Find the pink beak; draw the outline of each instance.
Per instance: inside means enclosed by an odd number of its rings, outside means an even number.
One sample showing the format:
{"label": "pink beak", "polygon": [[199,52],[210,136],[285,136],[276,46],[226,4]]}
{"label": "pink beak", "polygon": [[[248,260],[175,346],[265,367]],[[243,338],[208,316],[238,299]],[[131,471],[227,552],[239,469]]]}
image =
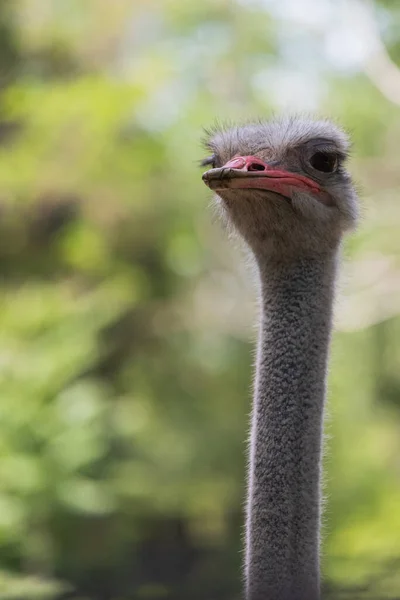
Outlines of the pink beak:
{"label": "pink beak", "polygon": [[212,189],[216,191],[226,189],[262,189],[274,192],[290,199],[292,190],[303,190],[319,197],[317,198],[328,205],[328,194],[322,190],[319,184],[309,178],[302,175],[283,170],[275,169],[257,157],[253,156],[237,156],[226,163],[223,167],[208,170],[203,175],[203,181]]}

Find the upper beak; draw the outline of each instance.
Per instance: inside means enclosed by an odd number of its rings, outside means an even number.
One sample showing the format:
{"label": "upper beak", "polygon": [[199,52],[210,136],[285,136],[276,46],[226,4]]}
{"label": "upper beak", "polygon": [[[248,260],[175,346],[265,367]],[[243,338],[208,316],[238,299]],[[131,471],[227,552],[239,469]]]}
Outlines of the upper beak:
{"label": "upper beak", "polygon": [[274,192],[291,199],[291,192],[295,189],[307,191],[320,196],[323,191],[318,183],[304,176],[284,170],[275,169],[269,164],[254,156],[237,156],[226,163],[223,167],[211,169],[205,172],[202,177],[204,182],[213,190],[218,191],[218,190],[235,188],[248,189],[262,189]]}

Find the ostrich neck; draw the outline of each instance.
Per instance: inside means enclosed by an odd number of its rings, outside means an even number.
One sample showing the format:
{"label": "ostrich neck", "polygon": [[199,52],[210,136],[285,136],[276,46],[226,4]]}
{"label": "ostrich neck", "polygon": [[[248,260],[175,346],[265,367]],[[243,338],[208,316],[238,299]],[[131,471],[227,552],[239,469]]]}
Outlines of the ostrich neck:
{"label": "ostrich neck", "polygon": [[336,251],[329,256],[301,259],[286,265],[259,264],[261,283],[261,316],[251,434],[249,489],[247,523],[246,572],[247,600],[317,600],[319,596],[319,549],[321,452],[326,372],[332,313],[332,304],[336,264]]}

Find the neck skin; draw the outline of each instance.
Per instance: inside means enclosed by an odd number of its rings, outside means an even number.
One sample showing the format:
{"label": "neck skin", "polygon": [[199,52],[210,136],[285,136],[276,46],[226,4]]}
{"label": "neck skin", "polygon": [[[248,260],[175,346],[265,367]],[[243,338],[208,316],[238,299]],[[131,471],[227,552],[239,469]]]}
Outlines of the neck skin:
{"label": "neck skin", "polygon": [[247,513],[246,550],[246,600],[316,600],[320,598],[319,565],[320,488],[322,435],[327,363],[330,336],[337,251],[323,257],[299,258],[285,264],[270,264],[266,261],[259,261],[261,285],[261,320],[257,358],[257,367],[251,431],[250,466]]}

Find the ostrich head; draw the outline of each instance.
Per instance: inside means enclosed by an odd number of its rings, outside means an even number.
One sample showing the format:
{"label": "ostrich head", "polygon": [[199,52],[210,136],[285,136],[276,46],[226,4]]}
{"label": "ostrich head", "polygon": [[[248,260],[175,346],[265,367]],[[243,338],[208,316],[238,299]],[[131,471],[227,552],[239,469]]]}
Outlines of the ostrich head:
{"label": "ostrich head", "polygon": [[357,196],[344,164],[348,153],[349,145],[346,135],[330,122],[291,118],[274,121],[257,123],[231,128],[216,128],[207,136],[206,145],[211,155],[203,161],[201,165],[212,167],[203,174],[203,180],[216,194],[216,200],[227,219],[245,240],[257,256],[276,254],[281,258],[328,252],[337,246],[344,231],[353,227],[357,219]]}

